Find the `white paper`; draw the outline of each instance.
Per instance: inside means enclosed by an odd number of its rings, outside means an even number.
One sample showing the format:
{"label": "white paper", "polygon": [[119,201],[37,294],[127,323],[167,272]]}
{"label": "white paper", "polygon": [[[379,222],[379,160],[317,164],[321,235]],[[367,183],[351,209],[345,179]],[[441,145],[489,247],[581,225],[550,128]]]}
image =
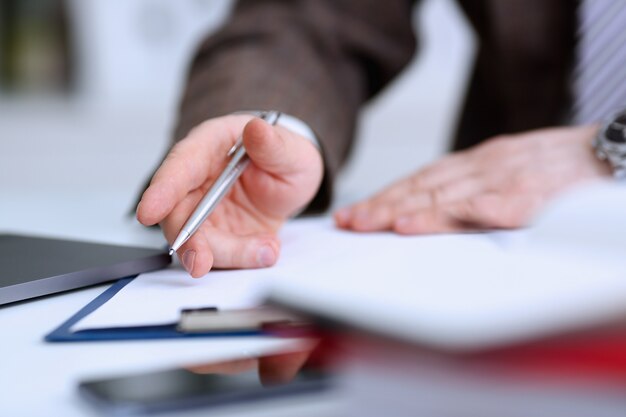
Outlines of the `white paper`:
{"label": "white paper", "polygon": [[390,335],[449,349],[474,349],[512,342],[594,323],[626,313],[626,187],[604,185],[581,189],[564,196],[547,209],[533,227],[520,233],[485,235],[496,245],[476,244],[461,244],[438,237],[403,241],[390,239],[385,245],[368,248],[359,256],[354,252],[351,258],[338,258],[314,270],[303,270],[296,281],[286,274],[273,282],[271,297],[286,304]]}
{"label": "white paper", "polygon": [[266,269],[214,271],[199,279],[193,279],[179,266],[140,275],[96,311],[75,324],[72,331],[89,329],[167,324],[177,322],[181,309],[214,306],[222,309],[231,308],[242,308],[258,305],[265,297],[269,281],[281,276],[288,276],[297,281],[299,276],[307,271],[321,271],[328,279],[341,281],[343,278],[329,270],[327,266],[342,263],[358,263],[362,256],[379,259],[384,264],[384,253],[390,250],[409,255],[407,260],[411,265],[413,261],[410,254],[424,246],[432,246],[436,252],[442,249],[463,252],[470,250],[477,251],[497,248],[497,244],[483,235],[425,237],[400,237],[390,233],[372,234],[360,234],[336,230],[330,218],[293,221],[285,227],[281,234],[281,255],[276,266]]}
{"label": "white paper", "polygon": [[626,311],[626,237],[623,216],[626,211],[625,188],[600,187],[571,194],[550,208],[534,228],[520,232],[408,237],[387,233],[362,234],[336,230],[330,219],[298,220],[287,225],[281,234],[282,254],[277,266],[267,269],[211,272],[203,278],[194,280],[181,270],[168,270],[141,275],[103,306],[74,326],[73,330],[172,323],[177,321],[182,308],[213,306],[220,308],[248,307],[260,303],[266,295],[290,305],[395,336],[450,349],[472,349],[506,343],[595,322]]}

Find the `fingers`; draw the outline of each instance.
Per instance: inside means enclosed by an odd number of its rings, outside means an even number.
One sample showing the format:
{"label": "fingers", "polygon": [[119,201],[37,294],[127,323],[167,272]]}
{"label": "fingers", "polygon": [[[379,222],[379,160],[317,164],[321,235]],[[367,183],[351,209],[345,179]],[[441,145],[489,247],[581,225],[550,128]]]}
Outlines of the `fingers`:
{"label": "fingers", "polygon": [[459,201],[484,192],[492,186],[493,181],[481,175],[474,175],[462,179],[458,181],[454,181],[435,188],[427,189],[407,190],[405,195],[391,200],[377,199],[356,205],[348,216],[342,217],[341,212],[335,216],[340,227],[352,229],[358,231],[367,231],[390,230],[399,218],[413,214],[431,207],[437,207]]}
{"label": "fingers", "polygon": [[361,212],[357,209],[355,214],[347,220],[336,215],[338,226],[362,232],[389,230],[405,235],[420,234],[447,233],[463,231],[480,230],[489,228],[502,229],[512,229],[526,226],[545,201],[538,193],[490,192],[489,182],[478,177],[455,184],[451,184],[438,190],[410,195],[392,204],[383,204]]}
{"label": "fingers", "polygon": [[540,195],[534,194],[492,193],[488,193],[451,205],[445,208],[447,214],[458,222],[465,223],[468,227],[477,228],[488,228],[511,229],[527,226],[536,213],[545,204],[544,199]]}
{"label": "fingers", "polygon": [[[211,268],[262,268],[274,265],[278,259],[280,248],[280,243],[275,235],[268,233],[249,233],[245,235],[237,234],[229,230],[228,227],[220,228],[207,221],[198,230],[177,252],[182,264],[192,277],[197,278],[207,274]],[[201,190],[195,190],[179,203],[169,216],[164,219],[160,224],[167,241],[171,244],[186,221],[189,214],[202,198]],[[220,217],[222,227],[226,225],[223,213]],[[223,206],[218,210],[222,213],[228,211]]]}
{"label": "fingers", "polygon": [[201,186],[207,179],[210,174],[226,163],[225,152],[233,140],[233,133],[230,125],[234,121],[216,120],[206,122],[195,129],[184,139],[174,146],[154,176],[149,187],[144,193],[137,209],[137,218],[143,224],[148,226],[161,222],[184,197],[191,191]]}
{"label": "fingers", "polygon": [[527,226],[538,210],[544,203],[543,199],[535,195],[517,195],[509,193],[488,193],[465,199],[461,201],[439,206],[433,206],[398,218],[394,223],[391,229],[400,234],[410,235],[459,232],[466,231],[474,231],[488,229],[513,229]]}
{"label": "fingers", "polygon": [[261,381],[264,386],[287,383],[294,378],[310,356],[311,352],[306,351],[302,352],[292,352],[266,356],[260,359],[259,364],[259,376]]}
{"label": "fingers", "polygon": [[448,184],[453,184],[458,181],[466,179],[475,175],[476,169],[469,152],[460,152],[446,157],[439,161],[422,169],[417,173],[393,184],[367,201],[359,204],[353,207],[354,209],[367,208],[378,205],[387,204],[405,199],[407,195],[421,191],[424,192],[435,189],[442,188]]}
{"label": "fingers", "polygon": [[229,361],[192,366],[185,367],[185,369],[196,374],[219,374],[232,375],[253,370],[258,367],[258,359],[250,358],[240,359]]}
{"label": "fingers", "polygon": [[402,181],[373,198],[350,208],[337,212],[335,218],[338,226],[360,231],[391,230],[405,234],[431,233],[492,228],[510,229],[526,226],[546,201],[557,193],[584,180],[606,176],[606,167],[598,168],[598,161],[589,150],[590,140],[598,126],[587,128],[570,128],[546,129],[509,136],[495,137],[472,149],[444,159],[419,172],[408,181]]}
{"label": "fingers", "polygon": [[545,203],[545,199],[535,194],[516,195],[511,193],[489,193],[467,196],[463,199],[444,202],[430,198],[429,203],[415,199],[407,199],[404,205],[395,208],[383,207],[374,211],[372,215],[367,217],[367,224],[361,217],[356,217],[353,222],[344,223],[343,227],[358,231],[368,231],[391,230],[400,234],[410,235],[444,233],[490,229],[513,229],[527,226],[536,213]]}
{"label": "fingers", "polygon": [[474,161],[474,152],[465,151],[448,156],[437,162],[421,170],[417,173],[392,185],[368,200],[347,208],[337,211],[334,216],[338,227],[362,231],[389,230],[396,219],[404,215],[430,206],[438,202],[447,202],[461,199],[487,186],[483,178],[478,178]]}
{"label": "fingers", "polygon": [[144,225],[160,224],[168,241],[172,242],[209,187],[213,184],[228,160],[227,152],[240,134],[252,163],[235,186],[221,202],[208,220],[177,252],[182,263],[193,277],[203,276],[212,268],[259,268],[273,265],[278,259],[280,244],[274,234],[289,215],[305,205],[314,195],[322,180],[323,164],[320,152],[306,139],[280,126],[270,126],[264,121],[247,116],[229,116],[207,121],[195,129],[173,148],[155,175],[138,206],[137,217]]}
{"label": "fingers", "polygon": [[[192,277],[196,278],[205,274],[212,268],[214,260],[213,254],[210,246],[203,233],[195,233],[181,247],[177,252],[179,258],[182,264]],[[171,244],[174,240],[187,219],[188,214],[198,202],[201,197],[201,193],[195,192],[186,197],[176,208],[173,212],[160,223],[161,228],[167,241]]]}
{"label": "fingers", "polygon": [[459,232],[467,229],[464,225],[439,207],[432,206],[398,218],[393,222],[392,229],[394,232],[405,235],[410,235],[433,234]]}
{"label": "fingers", "polygon": [[238,269],[263,268],[272,266],[278,261],[280,246],[278,239],[274,236],[266,234],[256,234],[245,236],[238,236],[206,224],[201,227],[177,252],[182,264],[192,277],[197,278],[206,275],[212,268],[231,269]]}
{"label": "fingers", "polygon": [[414,177],[411,183],[413,188],[435,188],[447,183],[453,182],[459,179],[471,176],[477,169],[474,159],[475,150],[468,150],[451,154],[432,164],[427,166],[420,171],[418,175]]}
{"label": "fingers", "polygon": [[194,278],[199,278],[209,272],[214,263],[214,256],[211,250],[211,247],[205,237],[202,233],[196,233],[179,249],[177,253],[182,264],[189,274]]}
{"label": "fingers", "polygon": [[272,266],[277,262],[280,250],[280,244],[277,238],[272,235],[263,233],[244,236],[240,236],[212,227],[206,227],[201,229],[214,257],[214,261],[213,266],[217,268],[229,269],[236,268],[263,268]]}
{"label": "fingers", "polygon": [[240,236],[207,225],[200,228],[181,248],[178,252],[182,264],[192,277],[197,278],[206,275],[212,268],[229,269],[245,269],[270,267],[275,264],[278,259],[280,248],[277,238],[270,235],[263,234]]}
{"label": "fingers", "polygon": [[182,264],[192,277],[197,278],[206,275],[212,268],[229,269],[240,269],[263,268],[273,266],[278,260],[280,249],[279,241],[275,236],[264,234],[257,234],[246,236],[238,236],[208,225],[203,225],[177,252]]}

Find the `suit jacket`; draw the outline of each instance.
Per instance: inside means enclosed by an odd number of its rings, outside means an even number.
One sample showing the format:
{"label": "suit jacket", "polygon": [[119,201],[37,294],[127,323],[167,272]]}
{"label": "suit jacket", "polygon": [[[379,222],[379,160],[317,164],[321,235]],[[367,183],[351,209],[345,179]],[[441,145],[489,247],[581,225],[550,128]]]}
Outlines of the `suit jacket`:
{"label": "suit jacket", "polygon": [[[192,127],[209,118],[247,109],[275,109],[289,113],[307,122],[317,134],[323,149],[326,166],[325,182],[310,208],[324,210],[330,201],[332,179],[349,152],[359,110],[363,104],[388,84],[410,61],[416,49],[417,42],[412,25],[412,9],[418,1],[398,0],[241,0],[235,6],[231,17],[223,27],[202,43],[191,66],[187,85],[181,103],[179,121],[174,136],[176,141],[183,138]],[[561,124],[570,102],[568,80],[574,53],[577,3],[573,0],[459,0],[459,4],[476,32],[479,43],[478,55],[452,149],[466,148],[495,135]]]}

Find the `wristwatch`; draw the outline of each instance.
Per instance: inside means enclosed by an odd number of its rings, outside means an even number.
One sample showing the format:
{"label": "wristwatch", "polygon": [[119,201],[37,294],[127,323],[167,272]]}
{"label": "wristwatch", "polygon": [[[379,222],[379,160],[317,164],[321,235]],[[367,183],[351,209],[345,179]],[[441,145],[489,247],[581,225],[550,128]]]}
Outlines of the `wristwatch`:
{"label": "wristwatch", "polygon": [[613,170],[613,174],[616,179],[626,179],[626,109],[606,121],[594,139],[593,146],[596,155],[600,160],[608,162]]}

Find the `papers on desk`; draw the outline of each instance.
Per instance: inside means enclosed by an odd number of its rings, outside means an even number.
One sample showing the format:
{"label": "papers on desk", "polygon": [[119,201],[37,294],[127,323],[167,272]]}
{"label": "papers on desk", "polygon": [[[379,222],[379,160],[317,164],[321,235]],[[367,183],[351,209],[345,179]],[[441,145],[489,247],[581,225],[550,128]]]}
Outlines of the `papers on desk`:
{"label": "papers on desk", "polygon": [[183,272],[175,269],[141,275],[102,307],[75,325],[73,330],[162,324],[176,322],[182,308],[214,306],[221,308],[249,307],[260,302],[267,295],[282,303],[394,336],[449,349],[476,349],[512,342],[603,320],[626,311],[626,229],[623,215],[626,211],[626,189],[606,186],[579,191],[557,202],[530,230],[518,232],[416,237],[401,237],[390,233],[359,234],[335,230],[330,219],[292,221],[282,232],[282,254],[278,265],[270,269],[239,271],[215,271],[198,280],[191,279]]}
{"label": "papers on desk", "polygon": [[[282,252],[278,264],[270,269],[214,271],[199,279],[193,279],[179,266],[160,271],[140,275],[99,309],[74,325],[72,331],[103,328],[159,325],[177,322],[182,308],[217,307],[221,309],[245,308],[257,305],[266,297],[273,282],[278,282],[285,278],[298,282],[309,277],[307,271],[319,274],[322,281],[341,283],[350,277],[338,275],[353,265],[357,267],[365,257],[385,265],[389,251],[399,255],[388,259],[397,264],[397,258],[403,261],[395,267],[412,273],[418,267],[415,255],[426,249],[431,257],[436,253],[438,260],[442,254],[447,258],[460,254],[500,252],[498,245],[486,235],[422,237],[402,238],[390,233],[380,234],[358,234],[337,230],[329,218],[293,221],[281,233]],[[365,274],[360,285],[373,281],[390,279],[386,275],[381,277]]]}

